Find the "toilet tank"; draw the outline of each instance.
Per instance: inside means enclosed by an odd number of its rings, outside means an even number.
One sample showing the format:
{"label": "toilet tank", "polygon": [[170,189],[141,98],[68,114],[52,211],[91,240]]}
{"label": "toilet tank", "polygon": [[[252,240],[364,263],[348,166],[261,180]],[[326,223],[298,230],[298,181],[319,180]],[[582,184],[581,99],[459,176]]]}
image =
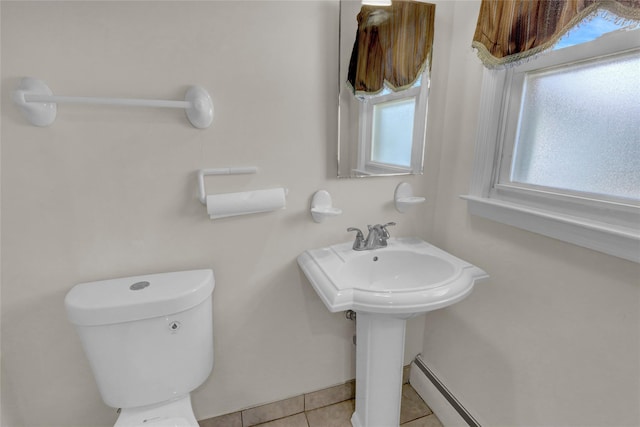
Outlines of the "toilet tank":
{"label": "toilet tank", "polygon": [[104,402],[108,405],[117,408],[128,408],[148,405],[167,401],[189,393],[203,383],[210,375],[213,365],[212,293],[214,288],[213,270],[192,270],[107,280],[78,284],[71,289],[64,300],[69,320],[76,327]]}

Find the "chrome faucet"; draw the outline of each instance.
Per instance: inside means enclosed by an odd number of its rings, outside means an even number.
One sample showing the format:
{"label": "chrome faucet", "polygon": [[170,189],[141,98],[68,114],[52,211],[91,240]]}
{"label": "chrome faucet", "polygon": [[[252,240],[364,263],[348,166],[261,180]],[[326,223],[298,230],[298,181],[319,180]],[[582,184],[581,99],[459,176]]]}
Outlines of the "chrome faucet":
{"label": "chrome faucet", "polygon": [[386,227],[396,225],[395,221],[384,224],[368,225],[368,235],[366,239],[360,229],[353,227],[348,228],[347,231],[355,231],[357,232],[355,240],[352,248],[357,251],[371,250],[387,246],[387,240],[391,237]]}

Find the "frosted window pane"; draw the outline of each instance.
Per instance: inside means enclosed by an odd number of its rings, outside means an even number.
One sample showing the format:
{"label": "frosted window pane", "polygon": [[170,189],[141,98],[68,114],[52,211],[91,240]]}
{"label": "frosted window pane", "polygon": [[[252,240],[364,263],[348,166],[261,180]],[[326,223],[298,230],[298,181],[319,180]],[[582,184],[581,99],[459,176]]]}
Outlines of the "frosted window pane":
{"label": "frosted window pane", "polygon": [[581,192],[593,193],[625,198],[640,199],[640,65],[640,56],[636,54],[580,64],[554,71],[529,74],[526,79],[511,177],[512,181]]}
{"label": "frosted window pane", "polygon": [[411,165],[411,159],[413,136],[415,102],[415,98],[409,98],[374,105],[373,112],[373,131],[371,161],[408,167]]}

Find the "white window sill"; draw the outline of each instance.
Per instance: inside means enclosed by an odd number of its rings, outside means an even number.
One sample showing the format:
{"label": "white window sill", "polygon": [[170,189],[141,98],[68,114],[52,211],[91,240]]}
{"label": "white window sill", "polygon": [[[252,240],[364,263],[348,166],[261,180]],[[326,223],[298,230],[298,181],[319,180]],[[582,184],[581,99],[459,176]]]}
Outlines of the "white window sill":
{"label": "white window sill", "polygon": [[510,202],[468,195],[459,196],[466,200],[471,214],[557,239],[628,260],[640,263],[640,231],[595,221],[588,220],[535,208],[527,207]]}

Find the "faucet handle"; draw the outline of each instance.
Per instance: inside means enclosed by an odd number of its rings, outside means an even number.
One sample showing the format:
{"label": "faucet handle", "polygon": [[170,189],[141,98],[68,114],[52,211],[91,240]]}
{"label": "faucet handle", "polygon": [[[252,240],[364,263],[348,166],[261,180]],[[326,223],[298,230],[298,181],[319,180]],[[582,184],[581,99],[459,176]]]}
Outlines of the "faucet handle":
{"label": "faucet handle", "polygon": [[353,247],[354,250],[362,250],[365,248],[366,244],[363,233],[360,229],[354,227],[351,227],[347,228],[348,233],[353,231],[357,232]]}
{"label": "faucet handle", "polygon": [[380,226],[382,233],[383,231],[383,236],[385,240],[389,238],[390,236],[390,234],[387,229],[388,226],[394,226],[397,224],[394,222],[389,222],[385,224]]}
{"label": "faucet handle", "polygon": [[384,230],[389,226],[394,226],[397,224],[394,222],[389,222],[385,224],[368,225],[369,226],[367,226],[369,230],[374,229],[380,229]]}

